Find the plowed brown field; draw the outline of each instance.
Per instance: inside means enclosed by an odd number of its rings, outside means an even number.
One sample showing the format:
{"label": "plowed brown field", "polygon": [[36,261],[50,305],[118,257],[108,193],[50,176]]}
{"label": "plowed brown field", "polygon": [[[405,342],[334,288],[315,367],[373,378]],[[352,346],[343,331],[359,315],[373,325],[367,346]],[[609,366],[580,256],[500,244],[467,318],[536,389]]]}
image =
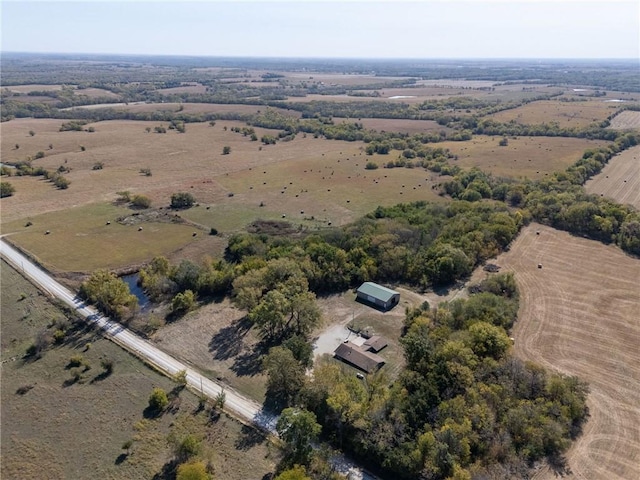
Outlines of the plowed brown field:
{"label": "plowed brown field", "polygon": [[[617,248],[577,237],[539,225],[531,225],[523,230],[509,251],[499,257],[496,262],[505,271],[514,271],[521,295],[519,318],[513,330],[516,355],[569,375],[575,375],[590,383],[588,402],[590,416],[582,434],[567,453],[568,465],[572,472],[569,478],[589,480],[626,480],[640,478],[640,260],[630,258]],[[534,478],[544,480],[557,478],[553,472],[545,468],[538,471]]]}

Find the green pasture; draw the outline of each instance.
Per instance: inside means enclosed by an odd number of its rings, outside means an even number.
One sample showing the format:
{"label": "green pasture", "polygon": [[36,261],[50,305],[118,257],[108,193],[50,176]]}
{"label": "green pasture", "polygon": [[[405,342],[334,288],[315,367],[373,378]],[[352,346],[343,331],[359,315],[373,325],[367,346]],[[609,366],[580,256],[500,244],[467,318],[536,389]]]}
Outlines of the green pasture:
{"label": "green pasture", "polygon": [[3,225],[3,234],[9,234],[9,240],[32,254],[47,267],[60,271],[88,272],[101,268],[115,269],[145,262],[159,255],[166,255],[182,247],[199,240],[206,233],[187,225],[153,221],[122,225],[116,221],[119,217],[132,215],[137,212],[127,208],[104,203],[76,207],[62,211],[36,215],[29,218]]}

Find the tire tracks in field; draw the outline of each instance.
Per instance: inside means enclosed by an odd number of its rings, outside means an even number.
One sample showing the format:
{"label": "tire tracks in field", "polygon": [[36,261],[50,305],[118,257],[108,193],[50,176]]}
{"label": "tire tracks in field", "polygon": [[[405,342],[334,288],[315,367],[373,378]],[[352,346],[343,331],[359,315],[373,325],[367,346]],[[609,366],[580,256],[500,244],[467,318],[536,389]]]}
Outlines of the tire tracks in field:
{"label": "tire tracks in field", "polygon": [[[512,331],[516,355],[565,374],[575,375],[589,382],[591,390],[587,403],[591,414],[581,434],[566,454],[572,474],[570,478],[589,480],[623,480],[640,477],[640,320],[637,313],[640,306],[640,262],[624,255],[619,249],[537,225],[531,225],[523,230],[510,250],[496,260],[505,270],[514,272],[520,291],[520,305],[519,318]],[[532,477],[538,480],[555,479],[557,474],[543,467]],[[536,267],[542,262],[542,270]]]}

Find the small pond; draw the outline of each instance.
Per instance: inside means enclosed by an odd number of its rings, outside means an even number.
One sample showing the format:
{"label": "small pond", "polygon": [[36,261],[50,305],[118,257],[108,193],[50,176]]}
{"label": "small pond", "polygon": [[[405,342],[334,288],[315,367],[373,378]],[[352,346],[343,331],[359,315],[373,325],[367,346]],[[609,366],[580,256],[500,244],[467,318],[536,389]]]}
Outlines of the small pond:
{"label": "small pond", "polygon": [[152,304],[149,298],[138,284],[139,275],[137,273],[133,274],[127,275],[121,277],[124,282],[129,286],[131,293],[137,297],[140,310],[144,312],[151,308]]}

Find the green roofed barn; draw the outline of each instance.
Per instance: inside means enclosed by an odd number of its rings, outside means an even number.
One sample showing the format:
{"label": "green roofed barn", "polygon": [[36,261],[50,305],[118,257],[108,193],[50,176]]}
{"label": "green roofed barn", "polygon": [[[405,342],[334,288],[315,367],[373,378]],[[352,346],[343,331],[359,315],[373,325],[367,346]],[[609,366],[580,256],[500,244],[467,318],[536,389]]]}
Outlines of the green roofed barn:
{"label": "green roofed barn", "polygon": [[385,310],[389,310],[399,303],[400,293],[372,282],[364,282],[357,290],[357,299],[363,302],[368,303]]}

